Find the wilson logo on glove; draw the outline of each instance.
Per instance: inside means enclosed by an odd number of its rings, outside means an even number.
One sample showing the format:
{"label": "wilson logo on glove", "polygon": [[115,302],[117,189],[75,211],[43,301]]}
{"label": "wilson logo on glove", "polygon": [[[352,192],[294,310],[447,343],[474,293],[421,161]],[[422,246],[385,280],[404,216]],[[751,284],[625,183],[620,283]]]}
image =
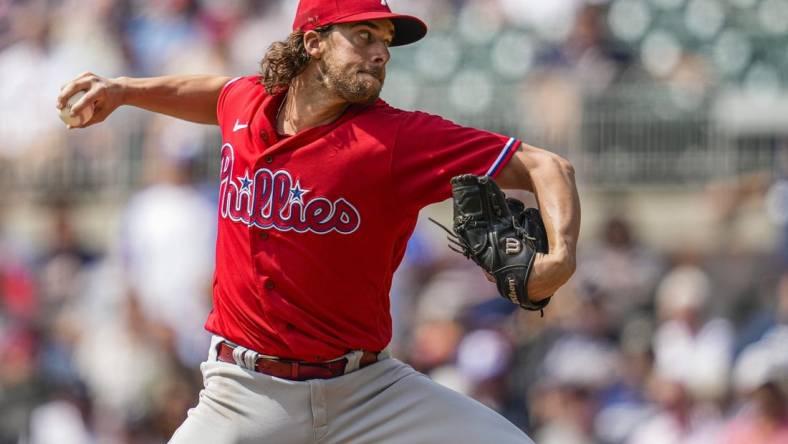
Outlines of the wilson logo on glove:
{"label": "wilson logo on glove", "polygon": [[508,281],[509,287],[509,291],[508,296],[511,301],[515,303],[519,303],[517,296],[516,286],[516,282],[514,278],[509,278]]}
{"label": "wilson logo on glove", "polygon": [[507,255],[513,255],[518,254],[522,251],[521,243],[517,239],[511,238],[506,238],[505,251]]}

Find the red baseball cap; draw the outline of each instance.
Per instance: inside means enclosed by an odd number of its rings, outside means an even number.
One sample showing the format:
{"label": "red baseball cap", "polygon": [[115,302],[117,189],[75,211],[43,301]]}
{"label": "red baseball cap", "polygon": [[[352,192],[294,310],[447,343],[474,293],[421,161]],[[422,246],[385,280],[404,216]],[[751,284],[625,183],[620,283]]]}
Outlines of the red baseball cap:
{"label": "red baseball cap", "polygon": [[395,35],[391,46],[397,46],[409,44],[419,40],[427,34],[427,26],[423,21],[413,16],[397,14],[392,12],[388,5],[387,0],[300,0],[293,25],[293,31],[306,31],[333,24],[385,19],[391,20],[395,28]]}

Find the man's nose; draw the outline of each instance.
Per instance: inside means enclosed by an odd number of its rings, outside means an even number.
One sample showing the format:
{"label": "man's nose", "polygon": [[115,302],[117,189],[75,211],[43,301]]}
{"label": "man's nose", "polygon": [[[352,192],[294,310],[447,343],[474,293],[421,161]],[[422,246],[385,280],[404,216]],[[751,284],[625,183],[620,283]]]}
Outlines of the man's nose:
{"label": "man's nose", "polygon": [[379,41],[373,47],[372,60],[374,64],[379,65],[385,65],[390,59],[390,53],[388,47],[384,43]]}

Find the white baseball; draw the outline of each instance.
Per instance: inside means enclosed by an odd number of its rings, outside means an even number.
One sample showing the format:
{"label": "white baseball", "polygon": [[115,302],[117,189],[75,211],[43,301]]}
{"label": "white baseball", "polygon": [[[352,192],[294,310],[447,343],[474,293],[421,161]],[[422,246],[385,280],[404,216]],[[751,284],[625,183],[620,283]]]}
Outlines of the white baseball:
{"label": "white baseball", "polygon": [[79,115],[73,117],[70,115],[71,107],[87,92],[83,91],[79,91],[74,94],[68,99],[67,103],[63,108],[59,110],[59,117],[64,123],[73,127],[78,127],[89,121],[93,114],[93,107],[92,105],[85,107]]}

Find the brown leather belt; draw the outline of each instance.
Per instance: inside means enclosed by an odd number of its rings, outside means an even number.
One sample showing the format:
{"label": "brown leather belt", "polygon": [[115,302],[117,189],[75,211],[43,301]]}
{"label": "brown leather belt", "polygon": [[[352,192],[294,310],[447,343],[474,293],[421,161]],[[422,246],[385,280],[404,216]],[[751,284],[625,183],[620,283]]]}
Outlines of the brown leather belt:
{"label": "brown leather belt", "polygon": [[[297,361],[260,357],[255,361],[254,370],[261,373],[285,379],[301,381],[311,379],[324,379],[333,378],[345,374],[345,370],[348,359],[344,358],[327,362],[315,362]],[[217,357],[219,361],[236,364],[233,354],[234,346],[225,342],[221,342],[218,347]],[[359,364],[360,369],[378,361],[378,354],[364,351]]]}

